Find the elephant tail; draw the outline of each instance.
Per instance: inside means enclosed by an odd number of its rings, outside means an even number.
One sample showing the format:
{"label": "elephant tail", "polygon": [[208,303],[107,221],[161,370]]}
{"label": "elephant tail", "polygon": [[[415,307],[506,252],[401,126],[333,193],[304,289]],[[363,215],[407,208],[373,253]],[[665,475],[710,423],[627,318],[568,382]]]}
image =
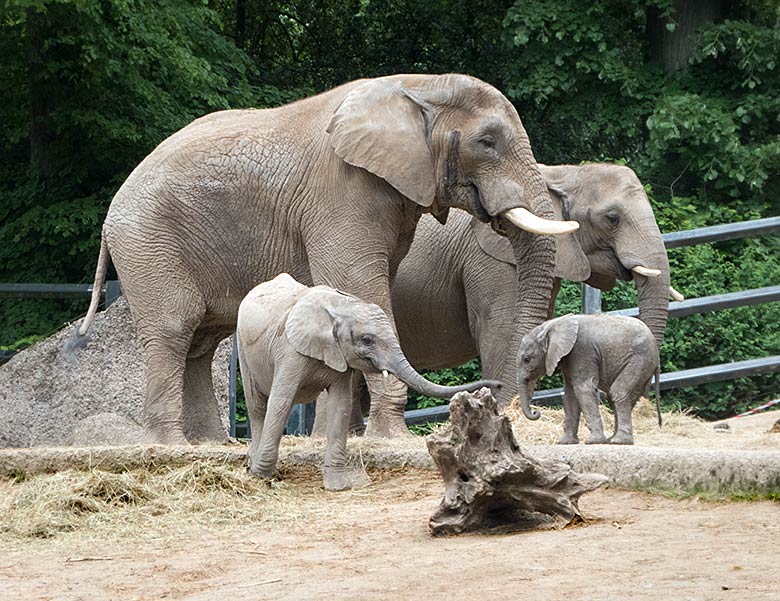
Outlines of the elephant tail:
{"label": "elephant tail", "polygon": [[104,234],[101,237],[101,243],[98,260],[89,308],[85,317],[77,331],[77,337],[83,337],[87,334],[96,314],[99,304],[101,294],[105,279],[108,263],[109,253]]}
{"label": "elephant tail", "polygon": [[655,386],[654,390],[655,394],[655,398],[659,428],[663,427],[662,426],[662,418],[660,406],[660,366],[656,368],[654,374],[655,382]]}

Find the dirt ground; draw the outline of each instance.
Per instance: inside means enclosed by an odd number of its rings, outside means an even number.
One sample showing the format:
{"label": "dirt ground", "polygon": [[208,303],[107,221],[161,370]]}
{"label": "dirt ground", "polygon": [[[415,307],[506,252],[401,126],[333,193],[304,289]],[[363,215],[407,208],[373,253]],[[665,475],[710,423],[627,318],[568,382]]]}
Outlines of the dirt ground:
{"label": "dirt ground", "polygon": [[583,599],[776,600],[780,586],[780,570],[775,556],[780,535],[779,506],[773,502],[715,503],[694,499],[676,500],[642,493],[606,490],[584,496],[580,505],[588,523],[562,530],[526,532],[500,536],[476,535],[439,539],[430,537],[426,521],[441,498],[441,485],[431,472],[416,470],[374,472],[370,488],[341,494],[326,494],[320,490],[318,472],[307,468],[283,485],[294,500],[295,509],[257,521],[239,518],[231,525],[188,527],[181,530],[138,532],[134,537],[75,534],[44,540],[23,541],[3,538],[0,559],[0,598],[29,600],[160,599],[206,600],[228,598],[238,601],[260,599],[486,599]]}
{"label": "dirt ground", "polygon": [[[436,473],[415,468],[370,470],[372,485],[360,490],[326,494],[316,467],[292,466],[271,486],[247,477],[239,466],[197,465],[153,473],[137,469],[123,474],[73,471],[28,477],[25,481],[0,480],[0,600],[181,600],[332,599],[505,599],[606,601],[614,599],[735,600],[777,600],[780,589],[780,567],[776,556],[780,534],[780,504],[772,501],[716,502],[695,498],[678,499],[606,488],[583,496],[579,506],[587,522],[559,530],[438,538],[430,537],[427,522],[444,493]],[[780,413],[732,423],[728,433],[709,436],[707,445],[733,446],[741,436],[765,437],[758,447],[774,444],[780,435],[766,432]]]}

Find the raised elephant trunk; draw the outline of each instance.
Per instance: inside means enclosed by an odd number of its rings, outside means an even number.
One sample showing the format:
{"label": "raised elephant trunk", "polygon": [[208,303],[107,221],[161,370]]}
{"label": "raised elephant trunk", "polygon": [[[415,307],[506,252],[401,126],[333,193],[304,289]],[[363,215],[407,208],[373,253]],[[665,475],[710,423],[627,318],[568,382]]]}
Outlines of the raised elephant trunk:
{"label": "raised elephant trunk", "polygon": [[408,386],[420,393],[430,397],[448,399],[460,392],[471,392],[484,387],[490,387],[494,393],[501,387],[501,383],[491,380],[482,380],[458,386],[444,386],[433,383],[421,376],[411,365],[401,351],[400,347],[388,366],[391,371]]}

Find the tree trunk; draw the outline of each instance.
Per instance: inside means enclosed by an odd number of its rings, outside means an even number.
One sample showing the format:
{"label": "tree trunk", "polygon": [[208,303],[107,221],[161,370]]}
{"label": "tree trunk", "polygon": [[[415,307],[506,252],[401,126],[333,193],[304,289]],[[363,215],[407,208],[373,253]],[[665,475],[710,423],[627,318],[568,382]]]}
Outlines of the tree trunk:
{"label": "tree trunk", "polygon": [[451,425],[428,436],[426,441],[429,451],[445,482],[445,496],[429,523],[433,535],[456,534],[469,531],[500,532],[564,525],[582,518],[577,505],[580,496],[606,483],[607,477],[600,474],[578,474],[563,462],[540,462],[524,453],[515,440],[508,417],[498,414],[495,399],[485,390],[474,393],[459,393],[450,401]]}
{"label": "tree trunk", "polygon": [[46,14],[39,12],[32,8],[26,10],[28,80],[30,99],[30,165],[33,173],[41,177],[47,177],[54,169],[54,159],[56,136],[51,123],[51,116],[54,106],[54,92],[46,77],[46,65],[47,59],[44,48],[44,43],[47,37],[49,27]]}
{"label": "tree trunk", "polygon": [[[687,66],[695,48],[696,40],[695,31],[703,24],[718,20],[724,16],[727,4],[724,0],[674,0],[673,11],[669,17],[664,17],[656,6],[652,6],[647,9],[647,32],[653,60],[661,64],[668,73],[672,73]],[[669,31],[666,26],[671,23],[675,24],[674,31]]]}
{"label": "tree trunk", "polygon": [[236,15],[235,38],[235,43],[238,48],[245,51],[246,35],[246,0],[236,0]]}

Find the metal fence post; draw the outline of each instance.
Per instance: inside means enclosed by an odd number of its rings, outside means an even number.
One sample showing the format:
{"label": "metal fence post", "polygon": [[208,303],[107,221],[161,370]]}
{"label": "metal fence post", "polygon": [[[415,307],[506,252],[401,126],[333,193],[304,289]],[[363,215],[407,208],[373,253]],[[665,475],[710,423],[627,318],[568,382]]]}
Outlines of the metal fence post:
{"label": "metal fence post", "polygon": [[301,403],[294,405],[286,426],[286,433],[292,435],[303,436],[307,436],[311,434],[313,428],[315,413],[315,402]]}
{"label": "metal fence post", "polygon": [[105,294],[105,307],[108,307],[110,305],[122,294],[120,280],[110,280],[106,282],[104,296]]}
{"label": "metal fence post", "polygon": [[586,284],[583,284],[582,297],[582,305],[583,313],[588,314],[602,313],[602,299],[601,290],[592,287]]}

